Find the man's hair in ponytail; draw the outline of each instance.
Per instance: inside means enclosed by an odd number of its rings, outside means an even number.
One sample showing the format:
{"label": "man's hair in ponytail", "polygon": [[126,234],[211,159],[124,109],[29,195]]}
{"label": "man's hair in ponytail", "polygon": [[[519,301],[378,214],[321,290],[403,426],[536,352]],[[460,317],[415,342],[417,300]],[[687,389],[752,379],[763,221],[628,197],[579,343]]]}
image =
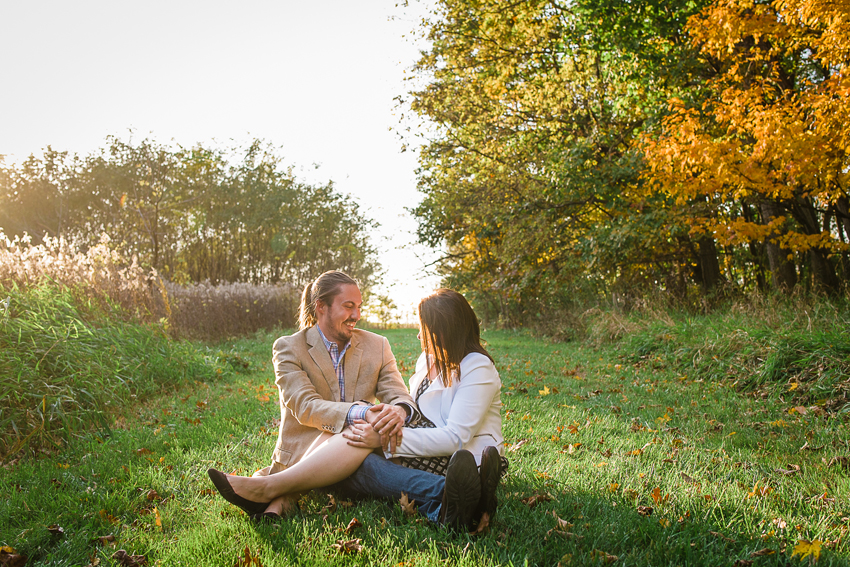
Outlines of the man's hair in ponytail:
{"label": "man's hair in ponytail", "polygon": [[354,279],[340,271],[329,271],[322,274],[312,282],[307,283],[303,291],[299,311],[299,329],[303,330],[317,324],[316,307],[317,302],[320,301],[327,306],[331,305],[334,299],[341,291],[341,285],[359,285]]}

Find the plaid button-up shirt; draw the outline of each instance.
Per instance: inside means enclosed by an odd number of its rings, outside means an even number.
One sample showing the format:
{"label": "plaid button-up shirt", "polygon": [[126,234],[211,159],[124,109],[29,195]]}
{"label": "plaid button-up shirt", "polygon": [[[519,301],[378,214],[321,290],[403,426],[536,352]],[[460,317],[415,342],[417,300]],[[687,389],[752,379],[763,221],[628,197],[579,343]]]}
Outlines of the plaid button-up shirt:
{"label": "plaid button-up shirt", "polygon": [[[330,355],[339,384],[340,394],[340,401],[345,401],[345,390],[344,367],[343,360],[346,353],[351,344],[349,341],[340,352],[338,344],[327,339],[318,325],[315,325]],[[371,405],[353,405],[349,410],[346,417],[346,424],[349,425],[353,424],[354,420],[365,420],[365,415]]]}

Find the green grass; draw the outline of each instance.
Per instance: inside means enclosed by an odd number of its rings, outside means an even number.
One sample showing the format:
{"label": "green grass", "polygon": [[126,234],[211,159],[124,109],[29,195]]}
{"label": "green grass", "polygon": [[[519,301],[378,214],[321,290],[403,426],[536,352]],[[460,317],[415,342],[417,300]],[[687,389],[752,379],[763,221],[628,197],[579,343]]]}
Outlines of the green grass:
{"label": "green grass", "polygon": [[[492,332],[485,335],[503,379],[504,433],[510,447],[511,470],[498,491],[501,503],[491,532],[484,536],[453,535],[417,517],[405,517],[397,503],[337,501],[336,510],[325,509],[329,497],[319,490],[302,501],[302,512],[277,524],[254,525],[237,509],[213,493],[205,472],[209,465],[244,474],[266,465],[277,436],[273,421],[279,417],[270,358],[274,334],[263,334],[215,347],[252,362],[250,371],[189,385],[137,407],[108,435],[94,434],[75,440],[53,457],[20,462],[0,475],[0,543],[30,556],[30,565],[89,565],[94,557],[103,565],[118,565],[110,558],[116,549],[146,556],[150,564],[233,566],[246,549],[265,566],[296,565],[602,565],[601,552],[617,558],[613,565],[731,565],[738,560],[752,560],[755,566],[798,565],[792,549],[802,539],[823,541],[819,565],[848,565],[850,552],[845,541],[850,522],[850,477],[846,463],[834,459],[850,455],[848,424],[840,412],[790,411],[802,401],[795,391],[763,397],[738,390],[745,375],[713,380],[694,371],[685,372],[669,353],[637,352],[638,336],[596,349],[580,344],[552,344],[521,333]],[[419,349],[414,330],[386,331],[406,378],[411,372]],[[364,548],[359,554],[341,555],[332,544],[359,537]],[[117,547],[102,547],[95,538],[114,533]],[[354,516],[364,525],[347,535],[343,530]],[[695,332],[680,335],[679,345],[700,340]],[[65,536],[52,536],[46,526],[62,525]],[[531,508],[526,501],[537,494],[543,501]],[[638,513],[638,505],[654,509],[649,517]],[[750,557],[765,548],[773,554]]]}
{"label": "green grass", "polygon": [[0,287],[0,300],[8,301],[8,308],[0,308],[0,459],[13,457],[21,451],[55,450],[68,440],[97,428],[107,433],[115,417],[123,414],[126,407],[186,382],[196,380],[206,381],[229,367],[228,361],[192,343],[171,341],[161,328],[124,322],[115,308],[89,298],[73,289],[43,282],[24,291],[14,287]]}

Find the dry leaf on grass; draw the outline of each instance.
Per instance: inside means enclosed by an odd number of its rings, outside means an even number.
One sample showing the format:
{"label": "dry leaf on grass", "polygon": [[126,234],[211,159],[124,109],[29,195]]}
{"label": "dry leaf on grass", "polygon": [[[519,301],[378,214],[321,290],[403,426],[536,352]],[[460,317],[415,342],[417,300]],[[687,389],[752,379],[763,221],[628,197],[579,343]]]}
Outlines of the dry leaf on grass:
{"label": "dry leaf on grass", "polygon": [[17,553],[16,550],[8,546],[3,546],[0,550],[0,566],[7,567],[22,567],[27,563],[28,557]]}
{"label": "dry leaf on grass", "polygon": [[401,507],[405,514],[412,516],[417,514],[417,509],[415,505],[415,500],[409,500],[406,493],[402,492],[399,501]]}
{"label": "dry leaf on grass", "polygon": [[638,506],[637,509],[638,514],[647,517],[653,514],[653,507],[643,506]]}
{"label": "dry leaf on grass", "polygon": [[749,567],[753,564],[753,560],[737,559],[732,565],[732,567]]}
{"label": "dry leaf on grass", "polygon": [[325,511],[325,510],[329,513],[334,513],[337,509],[337,504],[333,495],[331,494],[327,494],[329,501],[327,505],[321,510]]}
{"label": "dry leaf on grass", "polygon": [[552,512],[553,517],[556,519],[557,525],[556,529],[565,530],[572,528],[574,524],[570,523],[567,521],[558,517],[554,510]]}
{"label": "dry leaf on grass", "polygon": [[340,553],[358,553],[362,551],[361,538],[345,541],[339,540],[331,546],[334,548]]}
{"label": "dry leaf on grass", "polygon": [[110,545],[114,546],[116,543],[116,539],[113,534],[109,534],[109,535],[97,537],[94,541],[98,541],[100,545],[105,546]]}
{"label": "dry leaf on grass", "polygon": [[345,529],[345,533],[349,533],[355,529],[362,527],[362,524],[356,517],[351,520]]}
{"label": "dry leaf on grass", "polygon": [[776,553],[775,550],[768,548],[764,548],[753,552],[748,555],[751,557],[760,557],[765,556],[772,555]]}
{"label": "dry leaf on grass", "polygon": [[680,472],[680,477],[686,482],[692,484],[696,484],[697,482],[696,480],[688,475],[684,472]]}
{"label": "dry leaf on grass", "polygon": [[574,533],[560,530],[554,528],[547,531],[544,541],[548,541],[549,536],[553,535],[557,535],[563,537],[567,539],[573,539],[580,540],[584,537]]}
{"label": "dry leaf on grass", "polygon": [[553,500],[553,498],[550,494],[546,493],[538,493],[529,497],[521,499],[522,503],[526,504],[529,508],[533,508],[542,502],[545,502]]}
{"label": "dry leaf on grass", "polygon": [[163,499],[161,497],[156,490],[152,489],[147,492],[146,497],[147,501],[158,501]]}
{"label": "dry leaf on grass", "polygon": [[474,536],[480,535],[484,533],[489,530],[490,516],[487,512],[483,512],[481,517],[474,531],[469,533],[469,535]]}
{"label": "dry leaf on grass", "polygon": [[234,567],[263,567],[260,561],[259,554],[255,555],[252,554],[248,546],[246,546],[244,550],[244,554],[242,557],[238,557]]}
{"label": "dry leaf on grass", "polygon": [[120,549],[111,556],[123,567],[139,567],[147,563],[146,557],[142,555],[130,555],[124,549]]}
{"label": "dry leaf on grass", "polygon": [[819,559],[822,541],[818,540],[811,541],[804,539],[800,539],[793,549],[792,558],[797,555],[799,555],[801,560],[805,559],[808,555],[812,557],[815,562]]}
{"label": "dry leaf on grass", "polygon": [[788,476],[796,474],[801,472],[801,466],[794,464],[789,464],[787,469],[779,468],[775,469],[775,472]]}
{"label": "dry leaf on grass", "polygon": [[599,549],[595,549],[591,552],[590,556],[592,560],[599,561],[606,563],[610,563],[614,562],[618,560],[618,556],[609,554]]}

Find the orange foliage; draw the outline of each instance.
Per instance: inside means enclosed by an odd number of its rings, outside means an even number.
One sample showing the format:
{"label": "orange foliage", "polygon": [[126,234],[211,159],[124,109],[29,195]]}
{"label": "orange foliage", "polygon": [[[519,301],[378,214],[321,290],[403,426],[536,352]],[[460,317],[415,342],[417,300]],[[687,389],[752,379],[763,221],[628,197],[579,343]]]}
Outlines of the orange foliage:
{"label": "orange foliage", "polygon": [[[829,214],[840,200],[846,204],[850,163],[850,10],[847,3],[824,0],[781,0],[771,3],[757,3],[750,0],[717,0],[690,20],[687,27],[694,44],[717,73],[707,81],[708,97],[702,105],[690,105],[678,99],[669,100],[670,114],[664,119],[659,137],[643,139],[649,185],[670,195],[680,205],[691,205],[690,221],[693,234],[711,234],[724,246],[764,241],[775,234],[775,242],[787,252],[805,252],[815,248],[827,254],[850,249],[830,227]],[[756,206],[766,201],[777,204],[788,215],[771,218],[742,218],[736,205],[744,202]]]}

